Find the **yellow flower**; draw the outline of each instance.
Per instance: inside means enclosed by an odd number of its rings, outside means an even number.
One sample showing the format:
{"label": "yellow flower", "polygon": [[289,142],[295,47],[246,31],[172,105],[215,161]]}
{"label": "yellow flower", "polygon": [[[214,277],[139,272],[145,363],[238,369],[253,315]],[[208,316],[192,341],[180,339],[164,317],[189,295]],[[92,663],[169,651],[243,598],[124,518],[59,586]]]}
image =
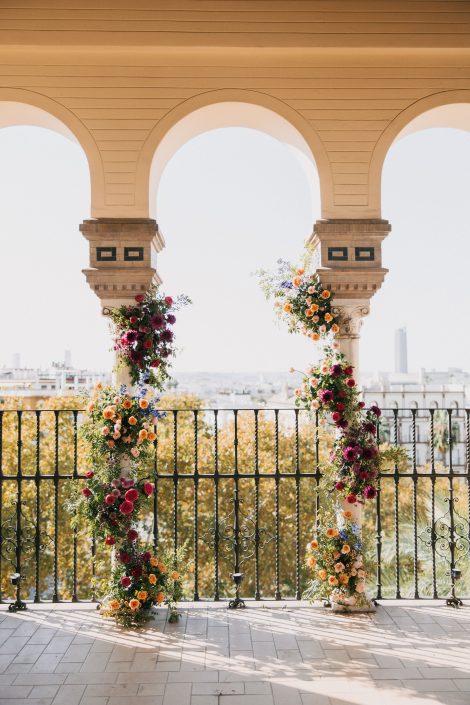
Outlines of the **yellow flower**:
{"label": "yellow flower", "polygon": [[109,607],[111,610],[115,610],[119,608],[120,604],[120,603],[118,600],[114,599],[109,602]]}
{"label": "yellow flower", "polygon": [[313,550],[319,549],[318,548],[319,545],[317,540],[315,539],[313,539],[310,543],[310,548]]}
{"label": "yellow flower", "polygon": [[160,591],[161,592],[157,593],[156,600],[159,604],[163,602],[165,598],[164,593]]}
{"label": "yellow flower", "polygon": [[151,572],[148,576],[149,583],[152,585],[155,585],[157,581],[156,575],[152,573]]}
{"label": "yellow flower", "polygon": [[145,591],[140,591],[137,594],[137,599],[144,603],[148,596],[148,593]]}
{"label": "yellow flower", "polygon": [[350,546],[348,544],[344,544],[341,550],[341,553],[345,554],[349,554],[351,550]]}
{"label": "yellow flower", "polygon": [[175,581],[179,579],[180,576],[178,572],[176,571],[172,571],[169,576],[171,580]]}
{"label": "yellow flower", "polygon": [[132,403],[129,399],[125,399],[122,404],[122,405],[124,409],[128,409],[131,408],[132,404]]}
{"label": "yellow flower", "polygon": [[334,576],[329,576],[328,580],[329,584],[333,586],[337,586],[338,584],[338,579]]}
{"label": "yellow flower", "polygon": [[324,317],[326,322],[328,323],[332,321],[333,320],[333,316],[329,313],[326,313]]}
{"label": "yellow flower", "polygon": [[318,575],[321,580],[326,580],[327,576],[327,572],[325,569],[322,569],[318,570]]}
{"label": "yellow flower", "polygon": [[307,566],[310,568],[314,568],[317,562],[317,559],[313,556],[309,556],[307,560]]}
{"label": "yellow flower", "polygon": [[128,420],[129,425],[133,426],[137,424],[137,420],[134,416],[130,416]]}
{"label": "yellow flower", "polygon": [[331,331],[336,334],[337,333],[340,331],[339,326],[337,324],[333,324],[331,327]]}
{"label": "yellow flower", "polygon": [[290,303],[285,303],[283,307],[284,312],[290,313],[292,310],[292,304]]}
{"label": "yellow flower", "polygon": [[139,404],[140,408],[143,409],[147,409],[149,405],[149,403],[147,399],[140,399]]}
{"label": "yellow flower", "polygon": [[323,290],[321,293],[321,298],[325,299],[325,300],[330,298],[331,294],[329,290]]}
{"label": "yellow flower", "polygon": [[158,558],[153,556],[153,557],[150,558],[150,565],[156,567],[159,565],[159,561]]}
{"label": "yellow flower", "polygon": [[141,605],[141,603],[136,599],[131,599],[129,602],[129,606],[131,610],[135,611],[139,609]]}

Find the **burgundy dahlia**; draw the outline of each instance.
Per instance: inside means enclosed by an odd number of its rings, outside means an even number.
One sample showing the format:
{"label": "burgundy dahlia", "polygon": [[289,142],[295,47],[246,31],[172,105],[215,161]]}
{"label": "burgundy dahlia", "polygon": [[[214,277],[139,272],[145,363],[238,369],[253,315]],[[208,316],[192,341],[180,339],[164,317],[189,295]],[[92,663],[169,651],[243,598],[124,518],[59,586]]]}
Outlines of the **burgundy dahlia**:
{"label": "burgundy dahlia", "polygon": [[343,451],[343,455],[344,459],[348,462],[353,462],[357,457],[358,453],[358,449],[354,447],[350,446],[347,446]]}
{"label": "burgundy dahlia", "polygon": [[162,330],[161,337],[162,341],[169,343],[173,340],[174,336],[173,332],[167,329],[166,328],[163,332]]}
{"label": "burgundy dahlia", "polygon": [[156,314],[151,317],[150,321],[152,328],[156,329],[163,328],[165,324],[165,319],[163,315],[161,314]]}
{"label": "burgundy dahlia", "polygon": [[363,493],[364,497],[367,499],[373,499],[376,497],[377,493],[376,489],[372,486],[369,485],[364,488]]}
{"label": "burgundy dahlia", "polygon": [[176,318],[173,314],[169,314],[168,316],[167,314],[167,322],[171,325],[172,325],[176,322]]}
{"label": "burgundy dahlia", "polygon": [[379,417],[381,416],[381,412],[380,408],[374,405],[374,406],[371,407],[370,410],[375,416]]}
{"label": "burgundy dahlia", "polygon": [[330,372],[333,376],[337,377],[341,375],[343,370],[342,369],[341,365],[337,364],[335,364],[330,368]]}
{"label": "burgundy dahlia", "polygon": [[320,400],[324,403],[328,403],[332,401],[333,399],[333,394],[331,390],[320,390],[319,394]]}

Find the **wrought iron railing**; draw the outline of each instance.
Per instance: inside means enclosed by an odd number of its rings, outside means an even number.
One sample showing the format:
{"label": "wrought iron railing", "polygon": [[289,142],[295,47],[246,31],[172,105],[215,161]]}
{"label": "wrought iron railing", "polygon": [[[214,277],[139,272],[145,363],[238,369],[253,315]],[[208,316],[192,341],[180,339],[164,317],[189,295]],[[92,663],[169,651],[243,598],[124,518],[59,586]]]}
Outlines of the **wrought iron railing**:
{"label": "wrought iron railing", "polygon": [[[304,546],[323,513],[333,502],[325,472],[333,430],[306,412],[292,409],[230,410],[181,409],[168,411],[158,428],[153,465],[145,470],[157,486],[152,505],[142,522],[150,543],[159,551],[175,551],[184,545],[185,592],[188,599],[300,599],[308,577],[303,565]],[[408,453],[385,464],[382,470],[377,501],[367,504],[363,534],[366,550],[377,567],[369,577],[369,592],[379,598],[446,598],[470,596],[469,542],[470,484],[470,410],[394,410],[384,410],[378,429],[382,448],[402,446]],[[68,501],[86,471],[86,450],[78,433],[82,415],[81,410],[4,410],[0,410],[0,587],[2,600],[64,601],[97,600],[109,568],[109,552],[89,535],[86,527],[71,528]]]}

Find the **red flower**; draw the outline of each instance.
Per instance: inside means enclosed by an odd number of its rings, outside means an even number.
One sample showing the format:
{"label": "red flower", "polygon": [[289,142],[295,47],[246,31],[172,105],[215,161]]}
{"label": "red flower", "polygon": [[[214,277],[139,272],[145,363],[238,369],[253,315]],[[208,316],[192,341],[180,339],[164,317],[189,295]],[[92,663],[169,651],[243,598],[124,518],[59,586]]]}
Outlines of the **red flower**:
{"label": "red flower", "polygon": [[127,500],[126,500],[121,503],[119,510],[122,514],[127,515],[131,514],[133,512],[134,508],[134,504],[131,502]]}
{"label": "red flower", "polygon": [[161,362],[161,360],[157,359],[151,361],[150,366],[155,368],[160,366]]}
{"label": "red flower", "polygon": [[130,586],[132,582],[130,577],[126,575],[121,578],[121,585],[126,588]]}
{"label": "red flower", "polygon": [[346,380],[346,382],[347,386],[351,388],[355,387],[356,384],[354,379],[352,378],[350,378]]}
{"label": "red flower", "polygon": [[94,471],[91,470],[86,472],[86,477],[89,479],[93,478],[94,474]]}
{"label": "red flower", "polygon": [[344,373],[349,376],[352,375],[353,371],[353,367],[351,366],[349,366],[344,369]]}
{"label": "red flower", "polygon": [[130,541],[135,541],[138,537],[138,532],[134,529],[130,529],[127,533],[127,537],[129,540]]}
{"label": "red flower", "polygon": [[139,496],[139,492],[134,488],[130,488],[132,489],[127,490],[125,494],[125,498],[128,502],[133,503],[137,500]]}
{"label": "red flower", "polygon": [[355,504],[357,501],[357,496],[352,493],[351,493],[346,496],[346,501],[350,504]]}
{"label": "red flower", "polygon": [[166,305],[171,306],[173,304],[173,300],[171,296],[166,296],[164,300]]}
{"label": "red flower", "polygon": [[339,491],[342,491],[345,487],[344,483],[340,481],[339,481],[335,483],[335,489]]}
{"label": "red flower", "polygon": [[88,497],[92,496],[92,494],[91,490],[87,487],[85,487],[82,491],[82,495],[88,498]]}
{"label": "red flower", "polygon": [[340,390],[337,395],[339,397],[337,398],[343,399],[347,397],[347,392],[343,390]]}
{"label": "red flower", "polygon": [[124,564],[125,564],[129,563],[130,559],[130,555],[126,552],[125,551],[121,551],[119,554],[119,560]]}
{"label": "red flower", "polygon": [[130,323],[134,325],[135,324],[137,323],[139,319],[135,316],[131,316],[129,320],[130,320]]}
{"label": "red flower", "polygon": [[108,535],[105,540],[105,544],[110,546],[115,545],[116,541],[116,540],[113,535]]}
{"label": "red flower", "polygon": [[365,403],[362,401],[358,403],[358,408],[363,409],[365,407]]}
{"label": "red flower", "polygon": [[341,418],[341,413],[337,412],[339,411],[334,411],[336,412],[333,412],[332,417],[333,421],[339,421]]}
{"label": "red flower", "polygon": [[151,557],[151,553],[147,551],[141,554],[142,559],[144,562],[148,562],[149,561]]}
{"label": "red flower", "polygon": [[153,484],[149,482],[145,482],[143,485],[143,490],[146,495],[150,496],[153,494],[154,490],[154,486]]}
{"label": "red flower", "polygon": [[375,406],[371,406],[370,410],[375,416],[380,417],[381,415],[381,411],[379,407]]}
{"label": "red flower", "polygon": [[342,402],[338,402],[336,405],[337,412],[338,411],[344,411],[345,409],[345,404]]}
{"label": "red flower", "polygon": [[143,294],[139,294],[135,296],[135,300],[136,302],[141,303],[144,301],[145,297]]}
{"label": "red flower", "polygon": [[140,567],[136,566],[131,571],[131,575],[134,577],[140,577],[142,574],[142,570]]}
{"label": "red flower", "polygon": [[143,344],[144,349],[150,350],[153,346],[152,340],[148,339],[146,339]]}
{"label": "red flower", "polygon": [[109,505],[113,505],[115,503],[116,497],[112,494],[107,494],[105,498],[105,504]]}

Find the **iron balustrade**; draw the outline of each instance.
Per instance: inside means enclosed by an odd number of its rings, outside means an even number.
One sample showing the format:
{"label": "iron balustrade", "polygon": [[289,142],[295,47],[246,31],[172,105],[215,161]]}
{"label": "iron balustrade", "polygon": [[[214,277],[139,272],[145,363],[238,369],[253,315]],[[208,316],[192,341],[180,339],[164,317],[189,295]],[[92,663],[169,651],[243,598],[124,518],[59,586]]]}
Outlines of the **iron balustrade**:
{"label": "iron balustrade", "polygon": [[[153,465],[145,470],[157,488],[141,526],[158,552],[168,548],[176,558],[183,546],[186,598],[194,599],[232,600],[236,607],[246,597],[257,599],[300,599],[309,577],[303,565],[304,547],[333,497],[323,472],[328,460],[334,430],[321,422],[318,414],[294,409],[170,409],[158,426]],[[392,458],[380,472],[377,500],[366,505],[363,536],[367,552],[376,563],[376,572],[369,576],[369,593],[378,598],[446,598],[451,605],[470,594],[469,546],[470,542],[470,409],[385,409],[377,427],[381,448],[403,447],[408,455]],[[67,498],[81,486],[86,469],[86,450],[78,433],[83,411],[64,409],[0,409],[0,601],[15,601],[18,608],[23,602],[97,600],[109,570],[109,550],[97,543],[84,526],[71,527]]]}

